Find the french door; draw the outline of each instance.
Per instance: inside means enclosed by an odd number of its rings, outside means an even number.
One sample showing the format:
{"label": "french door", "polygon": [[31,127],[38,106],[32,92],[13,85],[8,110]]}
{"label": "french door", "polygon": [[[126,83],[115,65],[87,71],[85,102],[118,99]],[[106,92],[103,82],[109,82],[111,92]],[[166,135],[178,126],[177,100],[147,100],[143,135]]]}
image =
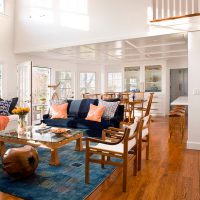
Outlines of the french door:
{"label": "french door", "polygon": [[28,115],[27,116],[28,124],[32,124],[32,88],[32,63],[31,61],[27,61],[27,62],[20,63],[17,67],[18,76],[18,89],[19,105],[25,107],[29,107],[30,109],[30,111]]}
{"label": "french door", "polygon": [[32,123],[39,123],[45,110],[47,110],[47,103],[50,98],[50,88],[49,90],[48,86],[50,83],[50,68],[43,67],[33,66],[31,61],[27,61],[18,65],[18,90],[19,104],[20,106],[29,107],[30,111],[27,117],[28,123],[30,125],[32,125]]}

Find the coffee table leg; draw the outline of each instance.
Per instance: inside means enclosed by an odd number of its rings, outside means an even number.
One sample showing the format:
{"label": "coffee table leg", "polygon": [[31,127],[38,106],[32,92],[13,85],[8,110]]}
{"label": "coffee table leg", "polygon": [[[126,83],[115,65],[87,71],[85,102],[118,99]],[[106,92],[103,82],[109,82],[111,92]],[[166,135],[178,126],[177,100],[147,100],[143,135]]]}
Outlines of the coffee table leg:
{"label": "coffee table leg", "polygon": [[51,149],[51,158],[49,164],[55,166],[61,165],[60,164],[58,156],[58,150],[56,149]]}
{"label": "coffee table leg", "polygon": [[0,150],[1,156],[2,158],[5,152],[5,146],[4,142],[1,141],[0,144]]}
{"label": "coffee table leg", "polygon": [[78,138],[76,141],[76,145],[75,150],[78,151],[83,151],[82,137]]}

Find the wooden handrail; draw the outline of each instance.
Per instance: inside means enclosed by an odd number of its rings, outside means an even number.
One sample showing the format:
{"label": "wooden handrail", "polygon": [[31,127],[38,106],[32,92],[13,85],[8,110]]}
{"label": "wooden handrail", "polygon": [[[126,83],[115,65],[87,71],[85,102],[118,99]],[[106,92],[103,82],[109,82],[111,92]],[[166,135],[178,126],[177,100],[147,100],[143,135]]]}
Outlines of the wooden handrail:
{"label": "wooden handrail", "polygon": [[171,20],[189,17],[193,17],[198,16],[200,15],[200,0],[188,0],[184,1],[180,0],[152,0],[152,4],[153,18],[154,19],[149,22],[158,22],[167,20]]}
{"label": "wooden handrail", "polygon": [[191,14],[180,16],[165,18],[164,18],[152,20],[149,22],[158,22],[162,21],[173,20],[183,18],[191,17],[200,16],[200,13],[194,13],[196,14]]}

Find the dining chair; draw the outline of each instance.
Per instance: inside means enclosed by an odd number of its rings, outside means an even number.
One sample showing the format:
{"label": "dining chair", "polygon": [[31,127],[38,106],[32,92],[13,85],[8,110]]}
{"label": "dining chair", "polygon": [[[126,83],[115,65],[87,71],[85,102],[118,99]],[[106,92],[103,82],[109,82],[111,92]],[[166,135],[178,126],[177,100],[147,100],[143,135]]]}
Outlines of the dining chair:
{"label": "dining chair", "polygon": [[[89,184],[90,180],[90,162],[101,164],[101,167],[104,168],[104,165],[111,165],[119,167],[122,167],[123,173],[123,191],[126,192],[127,186],[128,163],[129,154],[133,155],[132,156],[133,162],[133,174],[137,176],[137,170],[138,142],[138,138],[141,133],[143,124],[143,120],[132,124],[123,130],[122,129],[110,128],[103,131],[103,139],[90,138],[86,138],[86,151],[85,182]],[[114,160],[112,160],[116,158],[121,160],[121,162]],[[96,155],[100,156],[100,158],[94,156]],[[92,144],[89,142],[94,142]],[[109,138],[110,140],[106,139]]]}
{"label": "dining chair", "polygon": [[83,99],[100,99],[101,98],[101,94],[97,94],[83,93],[85,94],[81,94],[83,95]]}
{"label": "dining chair", "polygon": [[142,118],[143,120],[143,125],[141,134],[139,135],[138,148],[138,169],[140,172],[141,168],[142,152],[145,148],[146,150],[146,160],[149,160],[150,140],[150,127],[151,119],[151,115],[148,115]]}
{"label": "dining chair", "polygon": [[128,120],[128,122],[132,122],[131,121],[132,108],[129,103],[130,99],[130,93],[121,93],[120,96],[120,104],[123,105],[124,105],[124,121]]}
{"label": "dining chair", "polygon": [[140,112],[135,113],[135,117],[138,118],[144,117],[149,115],[150,113],[152,103],[153,99],[153,97],[154,93],[150,93],[149,96],[148,102],[146,108],[142,107],[141,108],[137,108],[135,109],[139,111]]}
{"label": "dining chair", "polygon": [[115,93],[113,92],[105,92],[105,93],[101,95],[101,99],[104,100],[108,100],[116,98],[115,97]]}

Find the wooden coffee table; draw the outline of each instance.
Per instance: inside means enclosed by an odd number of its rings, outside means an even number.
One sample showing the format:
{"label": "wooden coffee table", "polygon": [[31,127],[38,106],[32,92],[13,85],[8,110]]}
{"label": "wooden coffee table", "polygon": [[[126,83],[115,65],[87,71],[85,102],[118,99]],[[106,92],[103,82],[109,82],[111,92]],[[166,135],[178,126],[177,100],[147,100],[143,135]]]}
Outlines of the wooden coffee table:
{"label": "wooden coffee table", "polygon": [[82,138],[83,134],[81,130],[76,130],[70,129],[70,132],[66,134],[58,134],[52,133],[50,129],[48,129],[38,132],[38,130],[34,126],[31,130],[24,133],[18,133],[16,130],[12,131],[0,131],[0,147],[1,157],[4,155],[5,151],[5,143],[12,143],[19,144],[30,145],[38,147],[46,148],[51,150],[51,156],[49,164],[51,165],[58,166],[60,163],[58,156],[58,148],[59,148],[75,140],[76,140],[76,143],[75,150],[79,151],[83,151]]}

